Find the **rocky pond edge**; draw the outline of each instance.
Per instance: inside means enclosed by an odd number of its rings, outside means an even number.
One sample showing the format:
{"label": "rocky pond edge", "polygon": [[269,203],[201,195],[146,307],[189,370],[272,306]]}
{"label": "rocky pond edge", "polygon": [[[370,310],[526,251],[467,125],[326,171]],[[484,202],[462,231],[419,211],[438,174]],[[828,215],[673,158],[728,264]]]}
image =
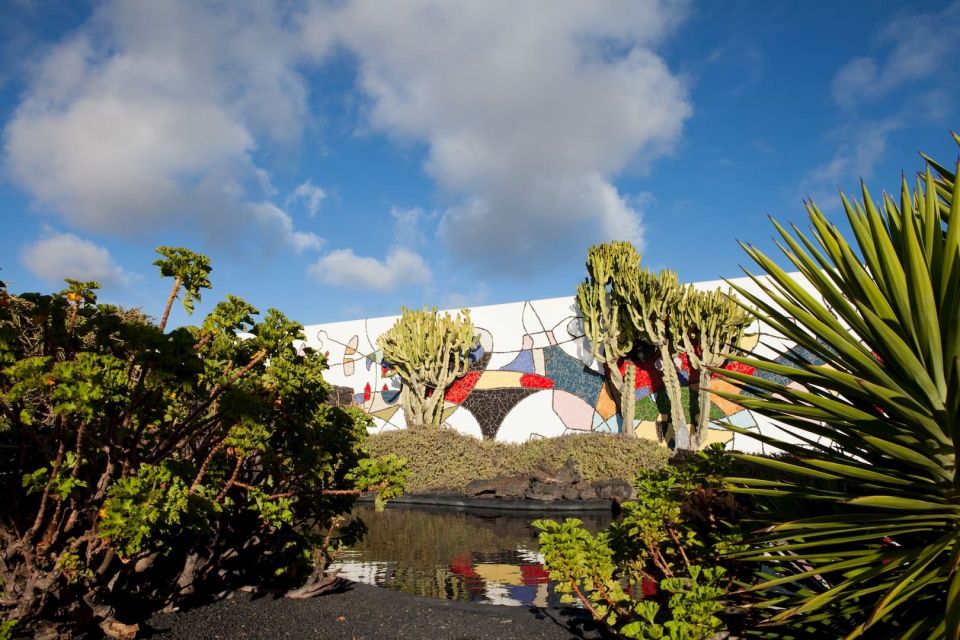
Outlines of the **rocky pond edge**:
{"label": "rocky pond edge", "polygon": [[[471,481],[462,492],[437,492],[406,494],[390,499],[391,504],[414,506],[500,510],[573,512],[610,510],[620,503],[633,498],[633,487],[626,481],[619,479],[600,480],[591,482],[585,480],[571,458],[558,472],[538,471]],[[374,496],[364,496],[359,499],[361,503],[375,501]]]}

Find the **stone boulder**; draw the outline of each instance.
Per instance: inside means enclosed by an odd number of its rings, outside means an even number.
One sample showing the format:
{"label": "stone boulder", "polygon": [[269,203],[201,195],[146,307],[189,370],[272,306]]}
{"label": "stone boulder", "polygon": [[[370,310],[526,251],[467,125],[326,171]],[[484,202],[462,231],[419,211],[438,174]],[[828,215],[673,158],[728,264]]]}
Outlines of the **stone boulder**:
{"label": "stone boulder", "polygon": [[597,481],[592,483],[592,487],[596,492],[598,497],[602,499],[608,499],[613,501],[619,503],[629,500],[633,497],[633,487],[627,482],[618,479]]}
{"label": "stone boulder", "polygon": [[500,476],[490,479],[476,480],[469,483],[464,490],[465,494],[472,497],[495,499],[528,499],[548,502],[558,500],[586,500],[605,499],[618,503],[631,499],[633,494],[632,485],[622,480],[606,480],[590,483],[585,481],[581,473],[572,459],[568,459],[564,466],[556,473],[543,470],[538,470],[525,474],[510,476]]}
{"label": "stone boulder", "polygon": [[476,480],[469,483],[464,490],[467,495],[477,497],[493,497],[507,499],[519,499],[524,498],[530,485],[530,478],[524,474],[515,476],[500,476],[487,480]]}
{"label": "stone boulder", "polygon": [[526,492],[525,497],[529,499],[544,501],[551,501],[564,499],[565,493],[565,485],[555,482],[544,482],[540,480],[532,480]]}

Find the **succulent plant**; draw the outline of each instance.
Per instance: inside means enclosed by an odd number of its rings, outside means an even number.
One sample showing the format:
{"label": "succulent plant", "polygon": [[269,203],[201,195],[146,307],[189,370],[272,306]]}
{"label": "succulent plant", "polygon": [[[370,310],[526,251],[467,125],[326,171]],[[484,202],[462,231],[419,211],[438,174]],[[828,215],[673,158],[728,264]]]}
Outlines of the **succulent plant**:
{"label": "succulent plant", "polygon": [[625,305],[639,339],[654,345],[660,355],[664,387],[669,401],[675,436],[675,448],[687,450],[690,446],[689,430],[685,418],[681,398],[681,386],[675,363],[675,359],[679,352],[672,322],[677,317],[676,308],[682,303],[684,288],[679,284],[677,273],[665,269],[658,274],[640,270],[637,276],[626,281],[625,296],[629,303]]}
{"label": "succulent plant", "polygon": [[621,373],[618,363],[634,349],[637,334],[629,316],[629,300],[626,296],[625,282],[636,278],[640,271],[640,256],[631,242],[616,241],[595,245],[589,248],[586,261],[587,277],[577,288],[577,303],[583,318],[584,331],[593,355],[605,368],[617,400],[624,426],[623,431],[630,437],[635,437],[633,426],[635,399],[634,391],[636,366],[630,359],[626,359],[625,373]]}
{"label": "succulent plant", "polygon": [[448,313],[440,315],[435,307],[416,311],[403,307],[400,317],[392,327],[378,338],[377,345],[383,352],[383,361],[388,361],[403,381],[400,400],[408,425],[412,427],[428,426],[438,428],[442,421],[444,392],[456,379],[466,374],[470,365],[469,357],[479,338],[470,319],[469,310],[463,309],[454,318]]}
{"label": "succulent plant", "polygon": [[697,410],[690,438],[691,449],[698,449],[709,424],[711,369],[722,366],[727,358],[726,354],[735,350],[743,335],[744,331],[753,321],[752,316],[728,294],[719,289],[708,291],[699,291],[687,286],[679,304],[675,307],[674,334],[678,347],[689,359],[691,370],[699,373]]}

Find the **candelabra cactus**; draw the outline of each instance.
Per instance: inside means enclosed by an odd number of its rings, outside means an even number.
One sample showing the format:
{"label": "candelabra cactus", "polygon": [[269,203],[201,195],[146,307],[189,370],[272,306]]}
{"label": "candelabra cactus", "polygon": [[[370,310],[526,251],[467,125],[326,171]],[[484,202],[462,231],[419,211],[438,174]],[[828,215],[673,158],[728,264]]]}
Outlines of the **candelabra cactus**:
{"label": "candelabra cactus", "polygon": [[608,243],[595,245],[589,248],[586,261],[587,277],[577,288],[577,303],[582,315],[585,335],[588,339],[592,354],[605,368],[608,373],[608,380],[617,399],[619,410],[623,419],[623,431],[630,437],[636,437],[633,426],[635,399],[634,389],[636,370],[635,363],[626,358],[625,374],[620,372],[619,363],[634,347],[636,332],[629,316],[629,300],[626,296],[626,282],[635,279],[640,271],[640,256],[630,242],[616,241]]}
{"label": "candelabra cactus", "polygon": [[383,352],[383,358],[392,366],[403,381],[400,397],[400,402],[410,428],[425,427],[439,428],[442,422],[444,393],[448,386],[468,372],[469,355],[479,338],[470,319],[469,310],[461,310],[454,319],[448,312],[440,315],[436,308],[417,311],[403,307],[400,317],[392,327],[378,338],[377,345]]}
{"label": "candelabra cactus", "polygon": [[697,412],[690,411],[694,426],[691,433],[691,449],[698,449],[709,423],[711,368],[722,367],[728,353],[734,349],[740,341],[746,328],[752,321],[751,317],[731,296],[718,289],[706,292],[698,292],[691,287],[685,292],[682,303],[676,307],[675,337],[681,350],[687,355],[692,370],[699,372]]}
{"label": "candelabra cactus", "polygon": [[671,419],[674,429],[675,448],[680,449],[689,449],[689,432],[682,405],[680,381],[674,360],[679,351],[673,325],[679,317],[676,311],[684,302],[685,288],[680,286],[676,272],[664,270],[657,274],[639,270],[635,277],[627,280],[626,307],[638,338],[654,345],[660,354],[664,387],[669,401]]}

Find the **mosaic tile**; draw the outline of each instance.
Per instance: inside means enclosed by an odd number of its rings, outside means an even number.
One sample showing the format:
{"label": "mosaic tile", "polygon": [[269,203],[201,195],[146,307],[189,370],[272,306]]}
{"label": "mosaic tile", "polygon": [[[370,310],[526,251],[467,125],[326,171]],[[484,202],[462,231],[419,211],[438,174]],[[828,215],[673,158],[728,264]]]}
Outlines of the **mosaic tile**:
{"label": "mosaic tile", "polygon": [[603,377],[595,373],[584,365],[582,361],[572,357],[563,351],[559,346],[555,345],[544,349],[545,368],[547,377],[553,380],[556,389],[569,392],[583,399],[591,404],[595,404],[604,381]]}
{"label": "mosaic tile", "polygon": [[446,391],[444,397],[446,401],[452,402],[458,404],[462,403],[468,396],[482,374],[481,370],[480,371],[470,372],[455,381]]}
{"label": "mosaic tile", "polygon": [[609,382],[605,382],[602,386],[596,405],[596,410],[602,420],[606,420],[616,414],[617,409],[616,403],[609,391]]}
{"label": "mosaic tile", "polygon": [[500,425],[507,414],[522,400],[537,392],[537,389],[515,388],[503,388],[505,389],[482,390],[473,390],[462,402],[462,406],[469,410],[476,418],[484,438],[491,439],[495,438]]}
{"label": "mosaic tile", "polygon": [[648,395],[635,403],[635,412],[634,416],[636,420],[647,421],[657,421],[662,412],[658,406],[657,402],[653,396]]}
{"label": "mosaic tile", "polygon": [[565,391],[555,390],[553,394],[553,409],[567,428],[586,431],[590,431],[595,410],[581,398]]}
{"label": "mosaic tile", "polygon": [[508,364],[499,369],[503,371],[518,371],[532,373],[535,371],[532,351],[528,350],[520,351],[516,358]]}

